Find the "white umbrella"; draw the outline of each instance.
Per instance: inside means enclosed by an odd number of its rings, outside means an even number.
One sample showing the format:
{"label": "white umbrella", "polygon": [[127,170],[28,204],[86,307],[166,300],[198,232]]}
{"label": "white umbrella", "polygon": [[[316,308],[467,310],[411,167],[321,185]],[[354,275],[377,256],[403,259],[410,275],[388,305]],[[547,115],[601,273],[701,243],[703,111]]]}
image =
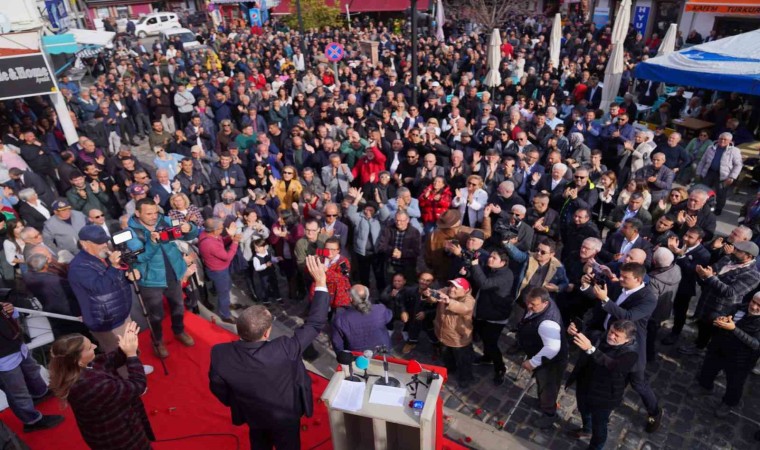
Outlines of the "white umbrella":
{"label": "white umbrella", "polygon": [[554,18],[551,32],[550,43],[550,61],[552,62],[555,69],[559,67],[559,61],[561,46],[562,31],[561,28],[561,18],[560,13],[557,13]]}
{"label": "white umbrella", "polygon": [[445,39],[443,28],[444,20],[445,20],[444,11],[442,0],[438,0],[436,7],[436,22],[437,26],[436,35],[437,40],[442,42],[446,40]]}
{"label": "white umbrella", "polygon": [[624,53],[623,46],[629,27],[631,8],[631,0],[623,0],[619,7],[616,17],[612,32],[612,52],[605,71],[604,84],[600,109],[607,111],[610,104],[614,102],[615,97],[617,97],[624,68]]}
{"label": "white umbrella", "polygon": [[501,41],[499,29],[495,28],[492,33],[488,47],[488,67],[489,69],[485,79],[484,84],[489,87],[495,87],[501,84],[501,75],[499,71],[499,67],[501,62],[501,49],[502,41]]}
{"label": "white umbrella", "polygon": [[611,38],[611,43],[623,42],[626,38],[630,22],[631,4],[631,0],[623,0],[618,9],[612,31]]}
{"label": "white umbrella", "polygon": [[670,25],[662,41],[658,51],[657,56],[665,55],[675,51],[677,28],[677,24],[670,24]]}
{"label": "white umbrella", "polygon": [[[664,37],[658,50],[657,56],[662,56],[674,52],[675,48],[677,28],[677,24],[670,24],[670,25]],[[660,83],[657,91],[660,96],[665,95],[665,83]]]}

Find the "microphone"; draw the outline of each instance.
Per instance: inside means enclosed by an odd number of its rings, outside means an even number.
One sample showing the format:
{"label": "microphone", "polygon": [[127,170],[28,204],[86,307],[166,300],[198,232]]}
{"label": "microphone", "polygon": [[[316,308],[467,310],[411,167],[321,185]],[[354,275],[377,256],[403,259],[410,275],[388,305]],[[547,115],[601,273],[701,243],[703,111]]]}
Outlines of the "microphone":
{"label": "microphone", "polygon": [[364,356],[360,356],[356,358],[356,365],[358,369],[363,369],[364,371],[364,379],[367,380],[368,378],[367,374],[367,370],[369,366],[369,360]]}
{"label": "microphone", "polygon": [[337,354],[337,360],[341,365],[343,369],[344,374],[348,374],[350,376],[345,377],[346,380],[351,381],[358,382],[362,380],[359,377],[354,375],[353,370],[353,365],[354,358],[352,353],[348,351],[342,351]]}
{"label": "microphone", "polygon": [[389,365],[387,359],[387,349],[385,346],[381,346],[376,350],[382,355],[383,359],[383,366],[384,372],[383,376],[375,383],[382,386],[400,387],[400,381],[393,377],[388,377]]}

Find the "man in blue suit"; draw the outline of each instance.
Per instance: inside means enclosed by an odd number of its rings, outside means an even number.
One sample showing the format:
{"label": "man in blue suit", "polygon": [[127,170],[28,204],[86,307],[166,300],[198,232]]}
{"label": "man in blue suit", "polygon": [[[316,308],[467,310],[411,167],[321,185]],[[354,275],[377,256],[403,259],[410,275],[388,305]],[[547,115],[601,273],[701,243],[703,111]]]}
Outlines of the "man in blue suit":
{"label": "man in blue suit", "polygon": [[237,330],[241,340],[217,345],[212,348],[209,374],[211,391],[222,403],[231,408],[233,425],[248,424],[251,449],[261,449],[300,450],[300,418],[304,416],[311,417],[313,410],[311,380],[302,361],[302,351],[310,345],[327,323],[330,298],[327,290],[325,267],[317,256],[307,256],[306,265],[316,287],[308,317],[304,325],[295,331],[292,337],[281,336],[270,341],[273,317],[264,305],[254,305],[243,311],[237,320]]}

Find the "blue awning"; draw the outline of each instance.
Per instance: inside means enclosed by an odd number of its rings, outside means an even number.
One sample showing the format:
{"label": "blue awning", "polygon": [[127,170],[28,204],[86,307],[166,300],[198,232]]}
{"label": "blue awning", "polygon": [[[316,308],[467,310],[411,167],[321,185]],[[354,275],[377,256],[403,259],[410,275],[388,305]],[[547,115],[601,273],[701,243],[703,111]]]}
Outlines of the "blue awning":
{"label": "blue awning", "polygon": [[56,35],[42,36],[42,44],[46,51],[50,54],[75,53],[80,48],[72,34],[62,34]]}

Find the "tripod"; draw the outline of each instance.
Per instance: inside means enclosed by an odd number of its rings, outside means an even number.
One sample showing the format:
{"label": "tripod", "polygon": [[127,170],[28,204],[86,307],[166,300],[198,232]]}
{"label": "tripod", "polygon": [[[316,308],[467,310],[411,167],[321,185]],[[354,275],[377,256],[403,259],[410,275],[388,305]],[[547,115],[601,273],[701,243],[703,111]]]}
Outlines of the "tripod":
{"label": "tripod", "polygon": [[[155,335],[142,295],[135,276],[136,270],[130,265],[128,271],[132,276],[131,282],[140,304],[143,315],[145,317],[150,335],[153,348],[156,352],[159,343]],[[169,375],[167,367],[163,358],[159,358],[165,375]]]}

